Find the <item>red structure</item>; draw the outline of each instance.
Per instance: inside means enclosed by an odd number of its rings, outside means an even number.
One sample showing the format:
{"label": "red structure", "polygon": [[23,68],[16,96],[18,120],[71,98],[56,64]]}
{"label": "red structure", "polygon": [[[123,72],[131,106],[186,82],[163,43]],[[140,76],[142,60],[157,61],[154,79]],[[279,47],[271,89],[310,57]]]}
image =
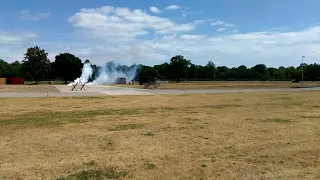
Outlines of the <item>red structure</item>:
{"label": "red structure", "polygon": [[16,77],[10,77],[12,78],[7,78],[7,84],[16,84],[16,85],[20,84],[21,85],[22,84],[23,86],[24,82],[24,78]]}
{"label": "red structure", "polygon": [[126,84],[126,78],[118,78],[116,82],[118,84]]}

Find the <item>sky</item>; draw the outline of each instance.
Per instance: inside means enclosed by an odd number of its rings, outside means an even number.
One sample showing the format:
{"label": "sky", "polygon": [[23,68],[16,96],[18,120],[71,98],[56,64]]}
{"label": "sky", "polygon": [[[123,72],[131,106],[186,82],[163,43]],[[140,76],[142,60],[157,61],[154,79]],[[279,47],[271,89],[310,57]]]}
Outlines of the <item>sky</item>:
{"label": "sky", "polygon": [[130,65],[134,63],[138,64],[153,65],[168,62],[172,56],[181,55],[190,60],[195,64],[205,65],[209,60],[220,66],[236,67],[240,65],[251,67],[257,64],[265,64],[272,67],[287,66],[299,66],[304,55],[304,63],[320,63],[320,0],[203,0],[199,1],[189,0],[125,0],[39,0],[0,0],[0,59],[10,62],[23,60],[27,47],[39,46],[49,52],[49,58],[52,62],[57,54],[67,52],[74,54],[83,60],[88,59],[95,64],[101,65],[109,61]]}

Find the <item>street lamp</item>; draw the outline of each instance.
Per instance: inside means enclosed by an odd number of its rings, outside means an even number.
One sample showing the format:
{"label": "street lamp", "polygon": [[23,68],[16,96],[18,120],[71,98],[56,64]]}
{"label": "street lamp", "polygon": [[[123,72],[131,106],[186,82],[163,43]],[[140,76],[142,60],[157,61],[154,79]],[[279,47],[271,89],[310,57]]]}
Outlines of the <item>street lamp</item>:
{"label": "street lamp", "polygon": [[302,85],[303,87],[304,75],[303,77],[304,70],[303,72],[304,66],[304,60],[305,56],[302,56],[302,66],[301,64],[302,68],[302,71],[301,69],[302,73]]}

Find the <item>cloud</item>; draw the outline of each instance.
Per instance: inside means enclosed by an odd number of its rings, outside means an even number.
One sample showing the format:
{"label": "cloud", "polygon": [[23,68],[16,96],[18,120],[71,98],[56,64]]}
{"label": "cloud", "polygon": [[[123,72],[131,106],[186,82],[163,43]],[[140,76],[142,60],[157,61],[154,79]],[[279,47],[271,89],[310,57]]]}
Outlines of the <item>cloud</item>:
{"label": "cloud", "polygon": [[189,15],[195,15],[200,14],[204,11],[200,10],[191,10],[187,7],[184,7],[181,12],[182,13],[181,16],[185,18],[186,17]]}
{"label": "cloud", "polygon": [[35,33],[17,32],[15,32],[0,30],[0,59],[3,59],[10,62],[17,60],[21,61],[23,58],[23,54],[25,53],[26,47],[30,46],[30,42],[36,38],[39,38],[39,35]]}
{"label": "cloud", "polygon": [[49,12],[45,12],[32,14],[31,12],[27,11],[23,10],[25,11],[22,11],[18,12],[19,16],[21,19],[30,20],[37,20],[42,19],[48,17],[52,16],[51,15],[51,13]]}
{"label": "cloud", "polygon": [[[232,67],[241,65],[252,66],[259,63],[263,63],[269,66],[280,66],[299,65],[301,60],[301,55],[305,55],[306,63],[320,63],[320,26],[311,26],[299,31],[268,31],[239,33],[236,29],[229,28],[235,32],[228,34],[220,35],[216,33],[214,35],[198,33],[202,31],[194,31],[203,21],[195,21],[183,23],[176,22],[169,18],[165,18],[149,14],[139,9],[132,9],[106,6],[100,8],[82,9],[67,20],[74,28],[75,32],[81,32],[77,40],[72,39],[67,37],[59,42],[52,42],[42,41],[37,37],[37,43],[34,41],[37,35],[34,33],[16,33],[7,31],[0,33],[0,58],[10,61],[21,60],[26,48],[37,45],[45,49],[49,52],[50,59],[53,60],[55,55],[62,52],[69,52],[74,54],[84,60],[89,59],[94,63],[101,65],[108,61],[114,60],[125,64],[140,63],[148,65],[152,65],[170,61],[170,57],[180,54],[193,61],[193,63],[205,65],[210,60],[219,65],[224,65]],[[221,25],[215,27],[228,29],[224,23],[213,21]],[[52,34],[52,39],[59,39]]]}
{"label": "cloud", "polygon": [[0,30],[0,44],[3,45],[12,45],[21,44],[25,42],[27,42],[28,39],[39,37],[39,35],[35,33],[14,33]]}
{"label": "cloud", "polygon": [[95,37],[97,39],[104,40],[117,39],[117,41],[126,41],[134,39],[138,36],[148,35],[151,31],[157,34],[163,34],[178,33],[190,31],[194,29],[194,24],[187,23],[185,24],[179,24],[169,19],[151,15],[148,14],[139,9],[132,10],[128,8],[119,7],[115,7],[105,6],[105,7],[93,9],[83,9],[68,19],[68,22],[72,24],[74,27],[81,28],[84,32],[84,36],[91,38]]}
{"label": "cloud", "polygon": [[156,36],[149,39],[141,39],[137,38],[130,42],[126,43],[122,41],[113,40],[103,43],[91,43],[87,45],[88,49],[82,48],[73,48],[75,53],[81,54],[83,57],[94,60],[94,62],[100,63],[112,60],[116,60],[123,63],[139,63],[152,65],[168,61],[173,55],[181,54],[192,60],[193,63],[200,64],[206,64],[210,59],[219,65],[236,66],[243,64],[248,66],[252,66],[258,63],[264,63],[271,66],[292,65],[298,65],[300,60],[299,58],[302,54],[307,56],[310,63],[319,62],[320,54],[320,26],[314,26],[301,31],[293,32],[254,32],[217,36],[211,36],[203,34],[180,34],[182,35],[171,34]]}
{"label": "cloud", "polygon": [[226,28],[220,28],[215,31],[219,32],[222,32],[226,30]]}
{"label": "cloud", "polygon": [[166,6],[166,10],[176,10],[180,9],[180,6],[176,5],[169,5],[167,8]]}
{"label": "cloud", "polygon": [[149,10],[154,13],[161,13],[161,12],[158,8],[153,6],[154,7],[150,7]]}
{"label": "cloud", "polygon": [[224,21],[218,20],[212,20],[211,25],[214,26],[222,26],[232,28],[237,26],[231,23],[228,23]]}
{"label": "cloud", "polygon": [[182,35],[181,34],[180,39],[189,40],[198,40],[203,39],[207,37],[207,35]]}

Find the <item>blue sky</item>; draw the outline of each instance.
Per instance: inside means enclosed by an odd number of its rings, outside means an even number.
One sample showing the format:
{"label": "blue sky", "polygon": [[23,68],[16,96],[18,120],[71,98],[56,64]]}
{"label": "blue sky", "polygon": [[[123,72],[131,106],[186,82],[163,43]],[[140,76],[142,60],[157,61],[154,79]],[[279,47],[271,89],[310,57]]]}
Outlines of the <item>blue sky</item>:
{"label": "blue sky", "polygon": [[16,0],[2,0],[0,8],[0,58],[9,61],[22,60],[25,49],[31,46],[37,45],[48,50],[51,62],[58,53],[71,52],[83,59],[88,59],[100,65],[111,60],[126,64],[140,63],[151,65],[169,61],[170,57],[179,54],[183,55],[196,64],[205,64],[209,61],[214,61],[217,65],[238,66],[244,64],[248,66],[252,66],[258,63],[263,63],[269,66],[287,66],[292,65],[297,66],[300,62],[301,56],[305,54],[307,63],[320,63],[320,11],[316,9],[320,6],[320,0],[266,0],[262,1],[252,0],[205,0],[201,1],[187,0],[163,0],[159,1],[141,0],[134,1],[114,0],[93,0],[89,1],[79,0],[41,0],[30,0],[26,1]]}

